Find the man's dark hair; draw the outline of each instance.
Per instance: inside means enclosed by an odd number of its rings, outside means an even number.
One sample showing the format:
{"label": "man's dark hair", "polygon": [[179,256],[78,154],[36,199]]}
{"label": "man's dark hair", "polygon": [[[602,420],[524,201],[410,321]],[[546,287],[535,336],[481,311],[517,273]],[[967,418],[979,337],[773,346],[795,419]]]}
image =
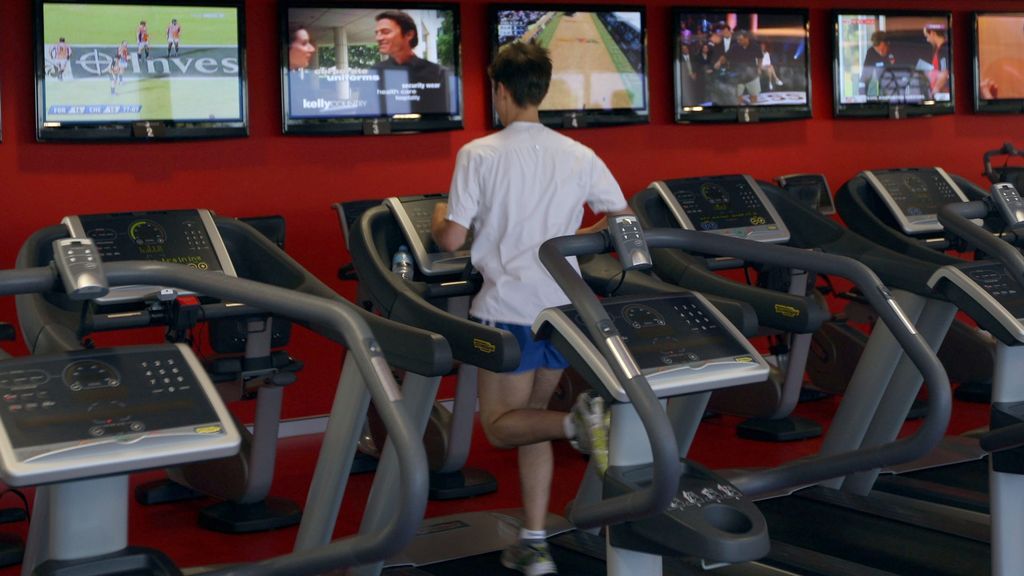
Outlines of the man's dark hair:
{"label": "man's dark hair", "polygon": [[870,39],[872,46],[876,47],[884,42],[888,42],[888,34],[884,31],[874,31],[871,36]]}
{"label": "man's dark hair", "polygon": [[412,17],[406,13],[401,11],[394,10],[392,11],[386,11],[379,14],[375,17],[376,21],[387,19],[394,21],[399,25],[403,36],[409,32],[413,32],[413,36],[410,42],[410,47],[415,48],[418,44],[418,31],[415,23]]}
{"label": "man's dark hair", "polygon": [[946,39],[947,36],[945,27],[941,25],[928,25],[924,28],[928,31],[935,34],[941,38]]}
{"label": "man's dark hair", "polygon": [[523,42],[515,42],[500,50],[498,54],[488,68],[488,73],[492,81],[504,85],[517,105],[523,107],[530,105],[539,106],[547,93],[552,75],[552,65],[548,51],[539,45]]}

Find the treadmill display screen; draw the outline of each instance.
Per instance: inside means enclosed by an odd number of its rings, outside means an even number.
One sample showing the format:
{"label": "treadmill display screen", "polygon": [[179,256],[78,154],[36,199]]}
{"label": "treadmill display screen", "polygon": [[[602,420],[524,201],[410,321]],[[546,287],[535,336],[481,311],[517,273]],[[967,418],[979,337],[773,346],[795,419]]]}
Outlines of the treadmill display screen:
{"label": "treadmill display screen", "polygon": [[134,348],[115,348],[98,351],[92,350],[52,356],[33,356],[0,362],[0,402],[4,405],[2,423],[12,446],[25,459],[37,450],[44,453],[63,443],[83,444],[136,434],[193,426],[203,429],[208,425],[215,426],[219,419],[184,357],[173,345],[158,345]]}
{"label": "treadmill display screen", "polygon": [[152,260],[171,263],[184,264],[199,270],[222,271],[222,265],[213,247],[212,242],[198,211],[194,210],[126,213],[115,214],[80,216],[81,223],[87,236],[93,239],[102,259],[107,262],[131,260]]}
{"label": "treadmill display screen", "polygon": [[783,189],[791,194],[805,206],[824,214],[835,214],[835,209],[827,181],[822,174],[804,174],[779,178],[779,184]]}
{"label": "treadmill display screen", "polygon": [[381,205],[381,200],[359,200],[351,201],[339,204],[339,213],[341,217],[341,221],[344,239],[347,245],[349,241],[350,231],[354,229],[359,218],[366,211],[374,207]]}
{"label": "treadmill display screen", "polygon": [[710,231],[771,225],[775,223],[768,210],[745,178],[737,175],[708,179],[692,179],[668,183],[677,201],[697,230]]}
{"label": "treadmill display screen", "polygon": [[[716,319],[700,300],[691,294],[681,294],[671,296],[612,298],[601,301],[607,312],[612,319],[640,368],[644,370],[650,370],[719,359],[733,361],[741,357],[749,357],[749,352]],[[573,307],[565,307],[566,314],[587,334],[586,326]]]}
{"label": "treadmill display screen", "polygon": [[906,217],[936,215],[939,207],[945,204],[963,201],[956,191],[939,171],[932,169],[917,169],[913,170],[875,171],[872,173],[884,188],[883,192],[889,195]]}

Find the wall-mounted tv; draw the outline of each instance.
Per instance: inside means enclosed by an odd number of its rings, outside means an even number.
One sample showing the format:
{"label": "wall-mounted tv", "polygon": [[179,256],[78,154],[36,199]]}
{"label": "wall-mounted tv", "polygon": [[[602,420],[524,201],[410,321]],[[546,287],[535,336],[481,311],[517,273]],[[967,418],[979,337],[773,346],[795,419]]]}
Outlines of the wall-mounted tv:
{"label": "wall-mounted tv", "polygon": [[142,139],[246,136],[247,118],[244,39],[244,12],[242,0],[150,0],[146,2],[113,0],[36,0],[35,70],[36,74],[37,136],[39,140]]}
{"label": "wall-mounted tv", "polygon": [[[548,93],[540,107],[541,121],[546,125],[566,128],[646,123],[649,117],[649,99],[647,86],[646,35],[645,11],[644,6],[516,4],[492,5],[490,12],[493,55],[513,42],[532,42],[548,49],[553,63],[553,75]],[[492,119],[496,127],[500,124],[495,112]]]}
{"label": "wall-mounted tv", "polygon": [[283,130],[290,134],[367,134],[456,129],[462,127],[462,106],[458,4],[399,4],[328,2],[283,2],[281,8]]}
{"label": "wall-mounted tv", "polygon": [[674,47],[675,116],[676,122],[743,122],[811,117],[811,107],[808,44],[808,12],[804,10],[741,9],[733,10],[694,8],[674,9],[672,35]]}
{"label": "wall-mounted tv", "polygon": [[835,12],[834,17],[835,30],[834,85],[836,116],[877,116],[899,118],[916,115],[946,114],[954,111],[952,35],[951,13],[899,12]]}
{"label": "wall-mounted tv", "polygon": [[975,111],[993,113],[1024,113],[1024,13],[975,13],[974,103]]}

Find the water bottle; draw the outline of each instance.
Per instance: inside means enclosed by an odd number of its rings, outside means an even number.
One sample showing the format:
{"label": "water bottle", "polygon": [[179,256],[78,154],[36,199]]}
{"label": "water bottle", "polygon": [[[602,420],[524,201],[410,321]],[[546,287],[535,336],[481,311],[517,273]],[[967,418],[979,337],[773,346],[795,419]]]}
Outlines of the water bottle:
{"label": "water bottle", "polygon": [[414,273],[413,263],[411,255],[406,245],[402,245],[394,255],[391,268],[392,272],[406,280],[412,280]]}

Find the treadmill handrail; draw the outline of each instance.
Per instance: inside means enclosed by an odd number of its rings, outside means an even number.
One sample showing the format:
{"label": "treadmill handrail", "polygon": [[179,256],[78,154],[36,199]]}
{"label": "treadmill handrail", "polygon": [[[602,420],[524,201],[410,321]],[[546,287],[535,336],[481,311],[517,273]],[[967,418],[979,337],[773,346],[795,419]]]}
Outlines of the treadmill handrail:
{"label": "treadmill handrail", "polygon": [[[710,258],[677,250],[660,249],[652,252],[656,273],[664,280],[702,293],[746,302],[756,309],[759,324],[769,328],[795,333],[814,333],[831,318],[830,313],[811,295],[796,295],[742,283],[714,273]],[[665,227],[678,228],[678,224],[673,217],[668,216],[669,212],[656,186],[649,186],[635,195],[629,203],[646,229]],[[664,214],[656,212],[651,205],[663,206]]]}
{"label": "treadmill handrail", "polygon": [[1024,258],[1019,249],[997,237],[990,232],[970,221],[972,219],[986,218],[993,210],[990,201],[984,200],[970,202],[947,204],[940,207],[938,211],[938,219],[947,232],[963,239],[973,246],[991,256],[1003,264],[1014,279],[1020,283],[1024,282]]}
{"label": "treadmill handrail", "polygon": [[1019,423],[990,431],[979,438],[979,446],[989,454],[1017,448],[1024,446],[1024,423]]}
{"label": "treadmill handrail", "polygon": [[[342,566],[352,566],[387,557],[400,551],[413,538],[425,511],[428,490],[427,459],[421,438],[413,430],[403,404],[401,392],[368,325],[354,309],[337,301],[248,280],[195,271],[179,265],[145,261],[128,261],[103,264],[110,285],[170,285],[227,300],[245,302],[259,309],[309,325],[317,332],[346,346],[348,354],[352,355],[382,419],[394,444],[402,472],[399,478],[401,503],[387,528],[375,534],[350,536],[314,550],[299,552],[253,564],[218,570],[212,574],[258,575],[281,574],[317,574]],[[0,296],[60,290],[61,285],[55,267],[51,266],[0,271]]]}
{"label": "treadmill handrail", "polygon": [[998,178],[993,168],[991,161],[992,157],[1004,155],[1009,158],[1013,156],[1024,157],[1024,151],[1019,150],[1010,142],[1006,142],[998,149],[986,151],[983,156],[984,171],[983,175],[987,177],[993,184],[997,182]]}
{"label": "treadmill handrail", "polygon": [[303,271],[304,283],[297,289],[301,292],[339,302],[354,311],[367,323],[382,347],[388,363],[397,368],[409,370],[427,376],[448,374],[452,365],[452,356],[450,344],[434,331],[394,322],[365,310],[345,299],[308,271],[286,252],[249,224],[239,219],[216,216],[215,222],[228,243],[232,240],[229,229],[244,230],[246,240],[260,247],[265,255],[285,264],[289,268]]}
{"label": "treadmill handrail", "polygon": [[[649,247],[676,248],[710,254],[716,254],[844,277],[851,281],[860,289],[923,376],[928,390],[928,407],[924,424],[911,436],[891,444],[793,462],[768,470],[746,472],[732,479],[735,485],[747,495],[756,496],[783,489],[843,476],[855,471],[872,469],[923,457],[943,438],[951,412],[951,397],[948,378],[936,356],[894,300],[888,290],[868,267],[851,258],[781,246],[765,244],[677,229],[652,229],[645,232]],[[571,278],[565,278],[571,290],[566,292],[590,327],[591,319],[600,318],[603,309],[591,292],[581,290]],[[557,239],[548,242],[564,244],[560,250],[568,255],[582,255],[599,248],[600,240],[590,240],[588,245],[577,237]],[[568,274],[561,267],[560,282]]]}
{"label": "treadmill handrail", "polygon": [[[639,370],[631,370],[619,362],[608,362],[622,385],[646,430],[652,451],[652,477],[649,487],[639,491],[601,500],[592,504],[573,506],[568,519],[579,528],[588,528],[644,518],[657,514],[668,508],[677,491],[681,469],[678,457],[678,449],[672,424],[646,379]],[[566,257],[608,252],[612,247],[607,232],[591,234],[567,236],[550,239],[543,243],[539,251],[540,260],[572,302],[583,320],[594,343],[606,358],[619,357],[619,351],[613,348],[613,341],[621,339],[606,311],[585,281],[567,261]]]}
{"label": "treadmill handrail", "polygon": [[[447,374],[453,365],[448,341],[432,331],[394,322],[366,311],[343,298],[309,272],[278,246],[245,222],[236,219],[216,216],[214,220],[226,242],[230,244],[237,239],[242,239],[259,250],[261,259],[271,259],[283,268],[301,277],[301,285],[292,287],[296,291],[337,301],[357,312],[371,328],[383,348],[387,361],[394,366],[428,376]],[[47,351],[64,351],[82,349],[79,333],[81,317],[77,310],[68,310],[42,298],[16,298],[16,304],[20,327],[30,351],[37,352],[40,347]],[[61,224],[38,229],[22,244],[17,257],[16,268],[31,268],[46,264],[46,254],[52,240],[69,236],[67,228]]]}
{"label": "treadmill handrail", "polygon": [[747,495],[755,496],[803,484],[814,483],[846,475],[854,471],[872,469],[923,457],[943,438],[951,412],[951,396],[947,374],[934,353],[894,300],[886,287],[867,266],[851,258],[782,246],[759,244],[732,238],[717,238],[697,232],[678,230],[649,230],[646,235],[650,245],[674,247],[723,255],[843,277],[858,287],[923,376],[928,390],[928,407],[924,424],[911,436],[891,444],[793,462],[771,469],[744,473],[732,479],[735,485]]}
{"label": "treadmill handrail", "polygon": [[383,226],[384,219],[395,217],[387,206],[381,205],[366,210],[357,220],[349,238],[349,250],[358,275],[374,305],[388,318],[394,321],[438,332],[447,339],[455,359],[495,372],[509,372],[520,364],[520,350],[514,336],[508,331],[456,316],[430,303],[423,297],[427,284],[403,279],[390,271],[390,263],[386,262],[375,235],[376,227]]}

